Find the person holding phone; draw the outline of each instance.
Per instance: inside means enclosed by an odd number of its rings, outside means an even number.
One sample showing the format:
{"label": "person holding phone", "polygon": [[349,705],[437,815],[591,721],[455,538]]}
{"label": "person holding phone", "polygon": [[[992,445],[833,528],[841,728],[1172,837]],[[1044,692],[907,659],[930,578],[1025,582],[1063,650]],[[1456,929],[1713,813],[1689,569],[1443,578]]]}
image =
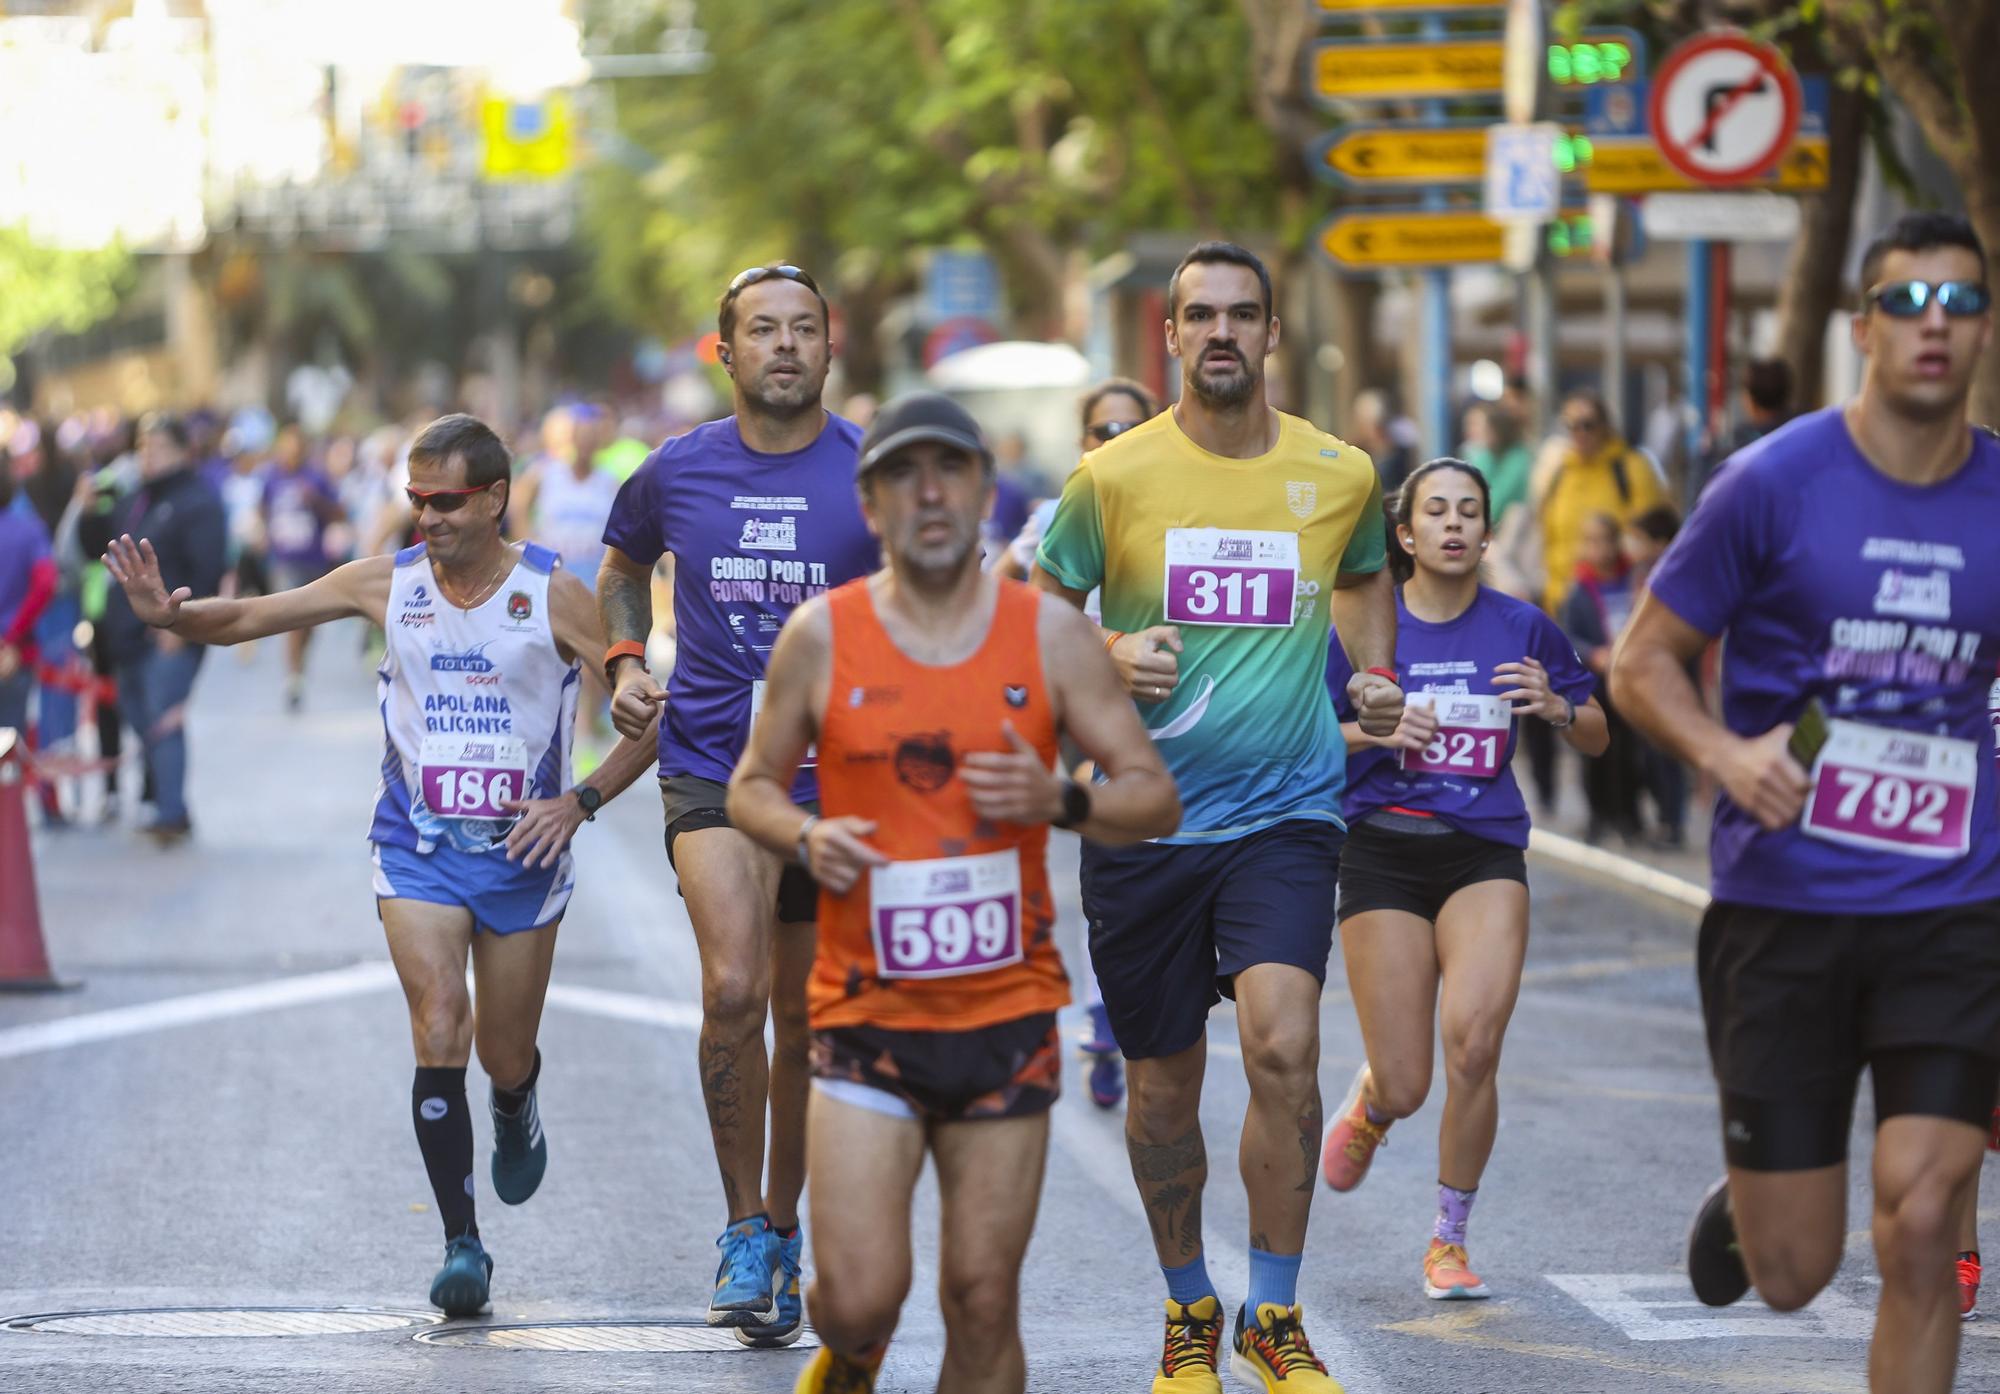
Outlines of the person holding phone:
{"label": "person holding phone", "polygon": [[1343,803],[1351,834],[1341,857],[1338,914],[1346,971],[1368,1054],[1324,1139],[1321,1170],[1328,1186],[1344,1193],[1360,1185],[1391,1124],[1421,1107],[1431,1083],[1435,1033],[1442,1034],[1448,1091],[1440,1122],[1438,1213],[1424,1261],[1424,1292],[1434,1300],[1487,1297],[1489,1290],[1466,1256],[1467,1221],[1498,1129],[1497,1064],[1519,985],[1530,922],[1525,860],[1530,818],[1511,768],[1518,727],[1527,721],[1544,721],[1588,757],[1602,754],[1608,739],[1605,713],[1592,695],[1594,680],[1561,630],[1535,606],[1481,585],[1479,570],[1491,528],[1489,487],[1485,477],[1461,460],[1434,459],[1409,476],[1394,503],[1390,566],[1399,579],[1396,660],[1408,696],[1400,724],[1388,737],[1363,731],[1345,694],[1352,669],[1338,642],[1329,647],[1327,678],[1349,750],[1349,785]]}
{"label": "person holding phone", "polygon": [[[1612,664],[1612,695],[1648,739],[1706,771],[1720,787],[1711,846],[1713,901],[1704,918],[1696,955],[1709,1048],[1719,1092],[1726,1177],[1701,1204],[1689,1237],[1688,1274],[1701,1301],[1727,1305],[1754,1285],[1769,1306],[1786,1311],[1806,1305],[1835,1275],[1849,1234],[1847,1147],[1860,1070],[1870,1070],[1875,1106],[1872,1233],[1882,1282],[1868,1371],[1876,1394],[1940,1394],[1952,1386],[1960,1335],[1953,1259],[1958,1217],[1976,1180],[2000,1071],[2000,825],[1987,697],[2000,647],[2000,553],[1992,545],[1992,520],[2000,514],[2000,443],[1967,422],[1971,383],[1994,330],[1985,247],[1963,217],[1930,213],[1901,218],[1867,249],[1851,336],[1867,367],[1854,400],[1792,421],[1725,462],[1659,567]],[[1727,635],[1721,722],[1706,712],[1685,666],[1716,636]],[[1823,711],[1823,739],[1793,738],[1812,703]]]}

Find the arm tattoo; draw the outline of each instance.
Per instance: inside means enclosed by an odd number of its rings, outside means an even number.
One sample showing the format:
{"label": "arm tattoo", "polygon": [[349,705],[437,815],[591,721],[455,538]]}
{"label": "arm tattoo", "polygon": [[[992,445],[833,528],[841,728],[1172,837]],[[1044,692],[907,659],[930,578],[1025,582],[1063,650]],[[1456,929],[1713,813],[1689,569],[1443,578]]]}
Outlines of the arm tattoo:
{"label": "arm tattoo", "polygon": [[600,615],[608,642],[614,644],[628,641],[647,642],[652,626],[650,578],[638,578],[608,565],[600,574],[597,599]]}

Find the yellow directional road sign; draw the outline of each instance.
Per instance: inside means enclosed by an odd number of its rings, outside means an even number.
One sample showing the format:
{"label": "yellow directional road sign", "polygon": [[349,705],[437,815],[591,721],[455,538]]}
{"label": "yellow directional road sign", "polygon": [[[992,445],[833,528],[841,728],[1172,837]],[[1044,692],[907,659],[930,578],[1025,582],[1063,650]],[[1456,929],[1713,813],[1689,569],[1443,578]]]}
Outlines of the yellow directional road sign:
{"label": "yellow directional road sign", "polygon": [[1322,43],[1314,55],[1314,92],[1325,99],[1413,99],[1502,91],[1503,82],[1503,44],[1498,40]]}
{"label": "yellow directional road sign", "polygon": [[1319,240],[1323,251],[1336,262],[1350,269],[1367,270],[1500,262],[1505,248],[1506,228],[1476,211],[1360,211],[1337,216],[1322,228]]}
{"label": "yellow directional road sign", "polygon": [[1399,182],[1403,183],[1476,182],[1485,176],[1486,127],[1477,125],[1461,127],[1355,127],[1342,131],[1327,144],[1322,157],[1326,166],[1338,175],[1357,182]]}
{"label": "yellow directional road sign", "polygon": [[[1595,137],[1592,143],[1593,158],[1585,170],[1586,186],[1591,192],[1623,195],[1691,191],[1708,187],[1691,180],[1669,165],[1651,138],[1645,137]],[[1808,192],[1825,188],[1828,180],[1829,158],[1828,142],[1822,135],[1799,138],[1780,158],[1774,171],[1743,186],[1788,192]]]}

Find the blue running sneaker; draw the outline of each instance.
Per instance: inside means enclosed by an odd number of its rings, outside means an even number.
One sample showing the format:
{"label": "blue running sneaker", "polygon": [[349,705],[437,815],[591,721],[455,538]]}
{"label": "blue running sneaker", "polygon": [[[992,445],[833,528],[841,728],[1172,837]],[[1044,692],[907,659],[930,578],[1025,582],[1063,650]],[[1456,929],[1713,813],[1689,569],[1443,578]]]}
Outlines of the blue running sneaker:
{"label": "blue running sneaker", "polygon": [[466,1233],[447,1242],[445,1262],[435,1278],[430,1291],[430,1302],[450,1317],[466,1317],[478,1315],[488,1308],[492,1261],[476,1235]]}
{"label": "blue running sneaker", "polygon": [[1121,1056],[1116,1045],[1108,1042],[1086,1041],[1082,1051],[1090,1060],[1087,1078],[1088,1090],[1093,1103],[1102,1110],[1116,1109],[1125,1097],[1125,1084]]}
{"label": "blue running sneaker", "polygon": [[496,1194],[507,1205],[521,1205],[535,1193],[547,1168],[548,1146],[539,1120],[537,1091],[530,1089],[519,1112],[513,1114],[503,1113],[496,1098],[488,1098],[494,1130],[494,1144],[491,1159],[491,1174]]}
{"label": "blue running sneaker", "polygon": [[732,1224],[715,1241],[722,1255],[706,1320],[710,1326],[770,1325],[777,1321],[777,1296],[780,1285],[777,1237],[772,1233],[767,1219],[761,1215]]}
{"label": "blue running sneaker", "polygon": [[755,1348],[776,1348],[790,1345],[798,1339],[803,1327],[802,1273],[804,1245],[802,1223],[788,1239],[773,1230],[771,1234],[776,1246],[780,1283],[777,1295],[777,1317],[771,1324],[737,1326],[734,1331],[740,1343]]}

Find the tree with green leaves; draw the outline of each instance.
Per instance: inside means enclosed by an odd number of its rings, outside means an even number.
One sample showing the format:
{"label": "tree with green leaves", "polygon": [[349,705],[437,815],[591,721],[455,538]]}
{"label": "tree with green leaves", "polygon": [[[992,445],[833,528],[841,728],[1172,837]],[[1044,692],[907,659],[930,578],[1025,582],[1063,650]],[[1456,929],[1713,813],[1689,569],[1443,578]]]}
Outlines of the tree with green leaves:
{"label": "tree with green leaves", "polygon": [[132,257],[121,247],[85,250],[59,249],[38,242],[22,227],[0,227],[0,356],[12,353],[44,331],[80,332],[112,314],[133,281]]}
{"label": "tree with green leaves", "polygon": [[[1077,256],[1112,252],[1136,229],[1263,230],[1274,216],[1270,138],[1250,112],[1247,36],[1240,15],[1199,0],[871,0],[732,0],[700,8],[712,62],[703,73],[616,85],[618,160],[593,175],[588,218],[607,302],[667,333],[687,333],[708,323],[718,286],[743,265],[788,255],[821,273],[849,316],[849,382],[872,387],[867,312],[909,285],[920,250],[966,244],[986,249],[1004,270],[1015,333],[1059,335]],[[586,32],[625,52],[656,44],[658,27],[621,30],[588,15]]]}

